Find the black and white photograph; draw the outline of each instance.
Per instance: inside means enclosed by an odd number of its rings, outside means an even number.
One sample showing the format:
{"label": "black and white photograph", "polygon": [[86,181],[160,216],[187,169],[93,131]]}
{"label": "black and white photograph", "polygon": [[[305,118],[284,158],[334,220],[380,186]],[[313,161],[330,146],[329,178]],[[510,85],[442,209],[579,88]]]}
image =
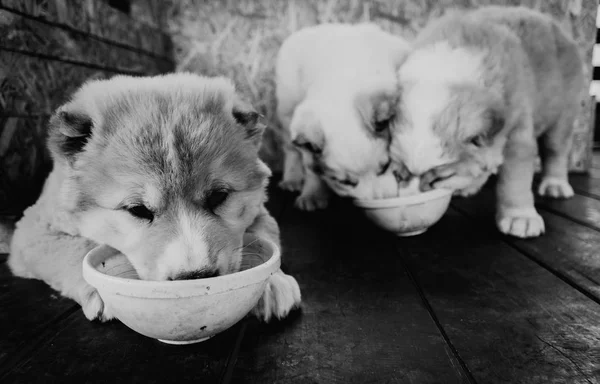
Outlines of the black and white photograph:
{"label": "black and white photograph", "polygon": [[0,383],[392,384],[600,384],[600,2],[589,0],[0,0]]}

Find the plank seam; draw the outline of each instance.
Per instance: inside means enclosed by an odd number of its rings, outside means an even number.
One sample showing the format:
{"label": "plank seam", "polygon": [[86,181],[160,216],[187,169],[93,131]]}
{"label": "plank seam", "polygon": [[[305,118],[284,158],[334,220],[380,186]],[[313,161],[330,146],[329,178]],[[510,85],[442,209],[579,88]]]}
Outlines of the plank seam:
{"label": "plank seam", "polygon": [[[0,382],[3,382],[6,377],[17,368],[31,359],[36,351],[40,350],[40,347],[53,339],[62,328],[58,329],[52,329],[57,325],[63,322],[69,318],[81,308],[77,303],[72,306],[47,324],[33,335],[25,346],[18,351],[7,361],[3,363],[2,371],[0,371]],[[49,333],[49,329],[55,331],[54,334],[48,337],[44,337]]]}
{"label": "plank seam", "polygon": [[227,384],[231,383],[232,378],[234,369],[237,362],[238,357],[242,342],[244,338],[247,325],[246,321],[244,321],[241,326],[237,336],[233,347],[225,362],[225,368],[220,383]]}
{"label": "plank seam", "polygon": [[136,71],[105,66],[71,59],[63,58],[57,56],[40,53],[0,46],[0,51],[4,51],[8,52],[41,59],[77,66],[84,68],[120,74],[125,74],[135,76],[144,76],[145,72]]}
{"label": "plank seam", "polygon": [[414,275],[410,269],[401,252],[400,252],[400,261],[408,276],[411,282],[417,291],[430,317],[438,329],[438,330],[454,357],[460,365],[469,382],[473,384],[477,383],[474,377],[465,362],[464,362],[455,346],[454,346],[434,311],[425,294]]}
{"label": "plank seam", "polygon": [[582,190],[574,187],[575,188],[573,188],[576,193],[582,196],[588,197],[596,200],[600,200],[600,195],[599,195]]}
{"label": "plank seam", "polygon": [[68,25],[48,20],[38,16],[34,16],[10,7],[0,4],[0,9],[14,14],[26,19],[64,30],[102,43],[111,46],[116,47],[140,54],[155,59],[160,60],[173,66],[175,62],[170,58],[158,55],[156,53],[139,48],[131,45],[125,44],[85,31],[77,29]]}
{"label": "plank seam", "polygon": [[[593,293],[575,283],[571,278],[544,262],[540,260],[528,251],[509,241],[504,236],[500,236],[501,241],[541,267],[549,272],[597,304],[600,305],[600,298],[596,297]],[[452,208],[459,213],[466,217],[480,221],[459,208],[452,204]],[[496,236],[498,236],[499,232]]]}
{"label": "plank seam", "polygon": [[600,232],[600,228],[594,226],[584,221],[574,217],[572,217],[566,214],[555,209],[545,205],[546,204],[536,204],[538,207],[545,211],[549,212],[549,213],[566,219],[572,221],[577,224],[598,232]]}

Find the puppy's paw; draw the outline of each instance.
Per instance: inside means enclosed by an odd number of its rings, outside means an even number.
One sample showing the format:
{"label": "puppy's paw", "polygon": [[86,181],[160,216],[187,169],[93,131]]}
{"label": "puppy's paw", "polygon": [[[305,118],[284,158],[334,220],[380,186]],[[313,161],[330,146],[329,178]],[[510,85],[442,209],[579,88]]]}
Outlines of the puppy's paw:
{"label": "puppy's paw", "polygon": [[498,229],[505,234],[521,238],[530,238],[539,236],[545,232],[545,227],[543,219],[533,207],[529,209],[521,209],[523,210],[511,209],[503,210],[497,214],[496,221]]}
{"label": "puppy's paw", "polygon": [[305,211],[313,211],[327,208],[329,201],[329,196],[326,194],[302,194],[296,198],[295,202],[295,206],[299,209]]}
{"label": "puppy's paw", "polygon": [[278,185],[280,189],[292,192],[297,192],[301,191],[303,184],[303,180],[301,179],[291,179],[287,180],[283,179],[285,180],[280,181]]}
{"label": "puppy's paw", "polygon": [[82,309],[87,319],[91,321],[96,320],[103,322],[105,322],[113,319],[114,317],[105,305],[97,290],[93,289],[88,289],[88,293],[84,297],[82,301]]}
{"label": "puppy's paw", "polygon": [[299,307],[301,300],[301,295],[299,286],[296,280],[292,276],[284,274],[281,270],[271,276],[267,284],[263,295],[256,306],[253,310],[253,314],[262,321],[268,322],[274,317],[278,319],[282,319],[286,317],[292,309]]}
{"label": "puppy's paw", "polygon": [[566,199],[574,196],[574,192],[568,181],[564,179],[551,177],[545,177],[541,182],[538,188],[538,194],[541,196]]}

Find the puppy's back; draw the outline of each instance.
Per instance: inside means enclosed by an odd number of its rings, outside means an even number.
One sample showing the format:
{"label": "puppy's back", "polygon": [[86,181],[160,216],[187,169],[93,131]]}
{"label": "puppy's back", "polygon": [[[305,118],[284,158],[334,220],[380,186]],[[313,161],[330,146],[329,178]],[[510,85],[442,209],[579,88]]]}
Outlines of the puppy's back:
{"label": "puppy's back", "polygon": [[[316,83],[320,84],[341,77],[352,78],[379,70],[384,72],[388,70],[392,75],[395,66],[405,57],[409,47],[407,42],[403,39],[385,32],[378,26],[372,23],[350,24],[331,23],[308,27],[295,32],[284,41],[277,56],[276,74],[278,82],[293,79],[297,84],[305,89]],[[348,70],[353,73],[347,75]]]}
{"label": "puppy's back", "polygon": [[469,11],[452,11],[427,26],[419,35],[414,44],[416,49],[444,41],[453,47],[461,47],[485,53],[484,68],[485,86],[494,88],[501,84],[496,90],[507,95],[525,91],[534,102],[534,108],[538,110],[559,104],[565,106],[559,99],[576,99],[583,86],[583,60],[576,44],[552,17],[531,9],[523,7],[488,6]]}
{"label": "puppy's back", "polygon": [[[580,75],[582,68],[583,62],[576,43],[566,32],[558,22],[549,15],[524,7],[511,7],[489,6],[474,11],[470,14],[471,18],[484,24],[493,23],[507,27],[518,36],[524,49],[532,62],[533,69],[543,70],[548,63],[557,64],[563,75],[568,79],[572,79]],[[552,63],[554,58],[556,62]]]}

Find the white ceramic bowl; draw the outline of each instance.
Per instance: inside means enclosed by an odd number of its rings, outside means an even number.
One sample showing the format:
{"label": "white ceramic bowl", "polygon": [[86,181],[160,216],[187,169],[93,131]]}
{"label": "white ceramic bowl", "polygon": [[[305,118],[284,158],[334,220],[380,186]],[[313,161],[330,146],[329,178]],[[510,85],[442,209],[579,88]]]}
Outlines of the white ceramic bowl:
{"label": "white ceramic bowl", "polygon": [[385,199],[360,199],[354,200],[354,204],[362,209],[367,217],[378,226],[399,236],[413,236],[423,233],[430,227],[439,221],[448,208],[452,195],[452,191],[444,189],[436,189],[412,195]]}
{"label": "white ceramic bowl", "polygon": [[268,278],[280,268],[280,251],[276,244],[266,239],[247,234],[244,236],[243,265],[248,268],[234,274],[195,280],[159,281],[145,281],[139,279],[134,269],[123,254],[107,246],[100,246],[87,253],[83,263],[83,274],[86,281],[97,289],[106,306],[121,322],[138,333],[172,344],[188,344],[203,341],[229,328],[243,318],[257,303],[264,291]]}

